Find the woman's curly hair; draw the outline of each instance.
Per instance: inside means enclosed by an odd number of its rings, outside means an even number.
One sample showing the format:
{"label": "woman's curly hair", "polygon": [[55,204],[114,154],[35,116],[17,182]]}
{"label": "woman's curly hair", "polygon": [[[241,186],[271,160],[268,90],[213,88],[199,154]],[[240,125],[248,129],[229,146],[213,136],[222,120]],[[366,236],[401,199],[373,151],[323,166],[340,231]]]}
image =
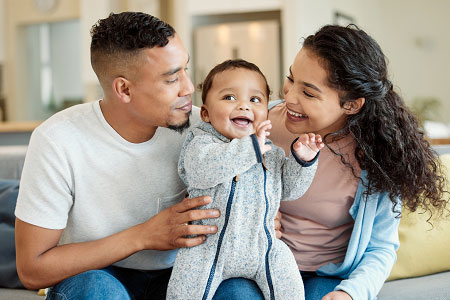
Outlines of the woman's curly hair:
{"label": "woman's curly hair", "polygon": [[[346,27],[327,25],[320,29],[317,33],[306,38],[303,47],[318,56],[320,61],[327,71],[329,85],[338,91],[341,105],[359,98],[365,98],[365,102],[359,113],[349,116],[345,127],[337,133],[330,133],[330,137],[350,134],[356,142],[355,156],[361,168],[367,171],[368,182],[366,196],[375,192],[387,192],[395,207],[399,197],[403,206],[414,212],[419,207],[432,212],[432,207],[442,211],[446,204],[442,197],[445,186],[445,179],[440,173],[440,166],[437,156],[426,139],[415,117],[409,112],[400,96],[394,91],[393,86],[388,77],[386,59],[378,43],[362,30],[353,25]],[[333,152],[341,157],[342,163],[351,167],[339,153]]]}

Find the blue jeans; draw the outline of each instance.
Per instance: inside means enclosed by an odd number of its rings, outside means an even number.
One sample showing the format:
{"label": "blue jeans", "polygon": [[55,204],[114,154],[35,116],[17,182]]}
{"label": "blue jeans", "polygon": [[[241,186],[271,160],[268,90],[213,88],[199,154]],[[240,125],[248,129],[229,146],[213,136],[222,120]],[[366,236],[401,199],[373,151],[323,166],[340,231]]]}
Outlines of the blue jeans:
{"label": "blue jeans", "polygon": [[[92,300],[96,299],[121,300],[131,300],[158,299],[165,300],[167,286],[172,269],[153,271],[142,271],[111,266],[107,268],[99,270],[93,270],[82,273],[64,280],[50,289],[45,300]],[[217,290],[213,300],[250,299],[259,300],[264,298],[256,283],[250,280],[239,278],[225,280]]]}
{"label": "blue jeans", "polygon": [[333,291],[336,286],[339,285],[342,279],[333,277],[325,277],[319,276],[314,272],[306,272],[300,271],[304,285],[305,293],[305,300],[320,300],[328,293]]}

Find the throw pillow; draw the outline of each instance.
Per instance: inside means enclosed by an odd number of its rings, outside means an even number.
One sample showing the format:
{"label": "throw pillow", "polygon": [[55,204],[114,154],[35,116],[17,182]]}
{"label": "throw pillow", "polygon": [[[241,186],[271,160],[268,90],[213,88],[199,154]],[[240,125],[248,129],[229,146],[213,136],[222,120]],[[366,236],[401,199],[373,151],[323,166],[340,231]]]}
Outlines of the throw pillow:
{"label": "throw pillow", "polygon": [[[447,211],[440,219],[433,218],[431,221],[432,225],[426,221],[431,214],[418,211],[413,213],[405,211],[402,216],[399,227],[400,246],[397,252],[397,261],[394,266],[388,279],[389,280],[421,276],[450,270],[450,217]],[[450,154],[445,154],[439,157],[443,167],[444,176],[450,181]]]}
{"label": "throw pillow", "polygon": [[15,224],[15,219],[14,212],[18,193],[19,183],[15,180],[0,180],[0,287],[15,288],[24,288],[18,277],[16,267],[15,244],[14,228]]}

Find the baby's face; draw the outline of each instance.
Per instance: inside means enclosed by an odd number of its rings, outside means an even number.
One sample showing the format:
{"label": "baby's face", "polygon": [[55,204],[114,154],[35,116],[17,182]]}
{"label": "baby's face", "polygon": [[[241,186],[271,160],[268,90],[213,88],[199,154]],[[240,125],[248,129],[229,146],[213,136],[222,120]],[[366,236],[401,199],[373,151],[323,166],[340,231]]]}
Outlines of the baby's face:
{"label": "baby's face", "polygon": [[229,70],[216,74],[213,80],[212,86],[208,92],[205,103],[202,107],[201,115],[203,120],[210,123],[217,131],[229,139],[240,138],[251,134],[255,132],[255,128],[263,121],[267,119],[268,111],[268,96],[266,92],[266,84],[264,78],[257,72],[242,68],[238,68]]}

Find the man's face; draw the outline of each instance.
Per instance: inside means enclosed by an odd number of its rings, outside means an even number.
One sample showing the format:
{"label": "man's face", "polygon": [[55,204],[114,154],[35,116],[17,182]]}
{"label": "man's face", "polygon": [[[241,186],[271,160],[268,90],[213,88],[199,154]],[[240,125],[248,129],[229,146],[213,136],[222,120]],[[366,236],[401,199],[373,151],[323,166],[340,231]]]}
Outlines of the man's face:
{"label": "man's face", "polygon": [[179,37],[176,35],[173,37],[169,38],[169,43],[164,47],[155,47],[143,50],[139,58],[135,72],[130,80],[130,100],[129,110],[134,120],[144,126],[167,127],[174,129],[184,128],[188,123],[192,105],[192,101],[191,96],[194,91],[194,87],[187,73],[187,66],[189,57]]}

